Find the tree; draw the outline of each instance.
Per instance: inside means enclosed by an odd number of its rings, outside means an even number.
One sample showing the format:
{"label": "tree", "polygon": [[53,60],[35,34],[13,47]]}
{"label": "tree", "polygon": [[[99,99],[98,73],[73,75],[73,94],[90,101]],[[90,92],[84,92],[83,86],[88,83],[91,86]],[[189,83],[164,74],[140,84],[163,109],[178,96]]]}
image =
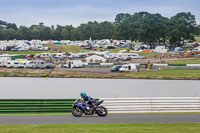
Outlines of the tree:
{"label": "tree", "polygon": [[55,40],[61,40],[61,33],[63,29],[64,28],[60,25],[57,25],[55,30],[54,28],[52,32],[53,38]]}
{"label": "tree", "polygon": [[200,35],[200,25],[199,25],[197,26],[196,27],[196,35]]}
{"label": "tree", "polygon": [[13,23],[8,23],[7,25],[7,29],[14,29],[15,31],[19,30],[17,28],[17,25]]}
{"label": "tree", "polygon": [[99,23],[97,31],[94,31],[98,33],[97,38],[100,39],[112,39],[113,35],[113,24],[110,22],[107,21]]}
{"label": "tree", "polygon": [[[186,12],[181,12],[183,13],[179,13],[171,18],[170,23],[170,32],[169,34],[170,38],[170,42],[172,45],[179,46],[184,45],[184,39],[185,40],[194,39],[195,29],[196,22],[195,18],[194,14],[193,16],[190,12],[184,13]],[[179,43],[182,41],[183,43]]]}
{"label": "tree", "polygon": [[17,31],[13,30],[15,29],[9,28],[7,31],[7,39],[10,40],[17,39]]}
{"label": "tree", "polygon": [[66,25],[68,26],[64,26],[62,30],[61,35],[62,40],[72,40],[72,33],[74,29],[74,28],[71,24],[70,26]]}
{"label": "tree", "polygon": [[31,34],[31,30],[28,28],[24,26],[20,26],[18,30],[19,39],[24,40],[31,40],[32,38]]}
{"label": "tree", "polygon": [[117,14],[115,20],[116,23],[121,23],[128,18],[132,16],[131,15],[127,13],[119,13],[121,14]]}
{"label": "tree", "polygon": [[169,20],[167,18],[163,17],[159,14],[146,14],[141,21],[140,28],[138,30],[138,38],[140,41],[147,42],[154,48],[156,43],[160,43],[161,41],[161,39],[163,39],[163,43],[165,42],[167,35],[167,28],[168,22]]}
{"label": "tree", "polygon": [[7,38],[7,33],[5,28],[0,26],[0,40],[6,40]]}

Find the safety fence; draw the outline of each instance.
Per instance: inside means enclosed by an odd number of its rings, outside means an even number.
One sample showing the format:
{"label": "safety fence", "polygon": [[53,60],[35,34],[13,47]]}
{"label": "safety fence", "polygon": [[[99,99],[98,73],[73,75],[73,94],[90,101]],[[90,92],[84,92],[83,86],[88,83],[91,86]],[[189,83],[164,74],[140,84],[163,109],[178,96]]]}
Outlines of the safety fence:
{"label": "safety fence", "polygon": [[74,103],[75,99],[0,99],[0,113],[45,113],[54,112],[58,113],[65,112],[71,112],[73,101]]}
{"label": "safety fence", "polygon": [[[154,67],[173,67],[171,68],[176,67],[180,67],[185,68],[183,67],[188,68],[200,68],[200,64],[146,64],[132,63],[136,65],[136,66],[145,67],[151,68]],[[122,64],[121,64],[117,63],[119,64],[111,63],[86,63],[83,65],[88,66],[97,66],[102,67],[100,66],[104,67],[106,67],[104,66],[110,67],[114,65],[124,65]]]}
{"label": "safety fence", "polygon": [[110,113],[132,113],[159,112],[200,112],[200,97],[152,97],[150,98],[104,98],[103,97],[104,101],[103,105],[107,108]]}
{"label": "safety fence", "polygon": [[[144,97],[145,98],[100,98],[104,100],[103,106],[104,106],[108,109],[109,113],[145,113],[152,112],[200,112],[200,97],[152,97],[148,98]],[[54,112],[55,113],[67,113],[71,112],[72,108],[72,105],[75,100],[76,99],[0,99],[0,113],[50,113]]]}

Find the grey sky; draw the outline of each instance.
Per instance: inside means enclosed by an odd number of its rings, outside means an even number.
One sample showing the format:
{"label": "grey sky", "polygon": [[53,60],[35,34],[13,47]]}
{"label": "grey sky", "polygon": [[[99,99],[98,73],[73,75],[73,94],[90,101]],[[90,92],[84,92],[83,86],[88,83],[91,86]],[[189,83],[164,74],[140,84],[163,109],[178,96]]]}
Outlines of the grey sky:
{"label": "grey sky", "polygon": [[143,11],[147,11],[151,13],[159,13],[166,17],[170,17],[174,15],[179,12],[190,12],[196,16],[197,23],[200,23],[200,1],[198,0],[139,0],[141,1],[135,0],[92,0],[5,0],[1,0],[0,9],[0,20],[16,23],[19,27],[19,25],[24,25],[29,26],[33,24],[38,24],[39,22],[43,22],[47,25],[54,25],[58,24],[63,25],[68,25],[72,24],[73,26],[77,26],[82,23],[86,23],[89,21],[114,21],[115,16],[119,13],[128,13],[132,14],[136,12]]}

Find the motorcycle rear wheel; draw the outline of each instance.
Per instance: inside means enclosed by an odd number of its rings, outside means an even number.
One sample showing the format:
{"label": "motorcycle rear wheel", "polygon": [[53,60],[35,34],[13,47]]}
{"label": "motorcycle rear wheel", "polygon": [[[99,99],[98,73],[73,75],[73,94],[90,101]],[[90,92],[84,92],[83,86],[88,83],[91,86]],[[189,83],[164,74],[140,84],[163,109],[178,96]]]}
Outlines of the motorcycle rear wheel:
{"label": "motorcycle rear wheel", "polygon": [[107,116],[108,112],[106,108],[102,106],[98,106],[100,107],[97,107],[96,112],[98,116],[103,117]]}
{"label": "motorcycle rear wheel", "polygon": [[81,117],[83,115],[83,111],[78,107],[74,107],[73,109],[72,107],[72,112],[73,116],[77,117]]}

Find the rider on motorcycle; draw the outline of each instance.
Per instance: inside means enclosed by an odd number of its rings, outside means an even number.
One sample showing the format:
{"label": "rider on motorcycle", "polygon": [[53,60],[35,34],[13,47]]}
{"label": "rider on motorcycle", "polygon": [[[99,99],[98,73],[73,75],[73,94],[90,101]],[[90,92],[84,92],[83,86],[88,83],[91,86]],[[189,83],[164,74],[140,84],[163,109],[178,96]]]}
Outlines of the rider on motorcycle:
{"label": "rider on motorcycle", "polygon": [[80,95],[83,99],[84,102],[88,104],[92,107],[95,108],[94,101],[94,99],[92,97],[88,96],[87,95],[85,92],[81,92]]}

